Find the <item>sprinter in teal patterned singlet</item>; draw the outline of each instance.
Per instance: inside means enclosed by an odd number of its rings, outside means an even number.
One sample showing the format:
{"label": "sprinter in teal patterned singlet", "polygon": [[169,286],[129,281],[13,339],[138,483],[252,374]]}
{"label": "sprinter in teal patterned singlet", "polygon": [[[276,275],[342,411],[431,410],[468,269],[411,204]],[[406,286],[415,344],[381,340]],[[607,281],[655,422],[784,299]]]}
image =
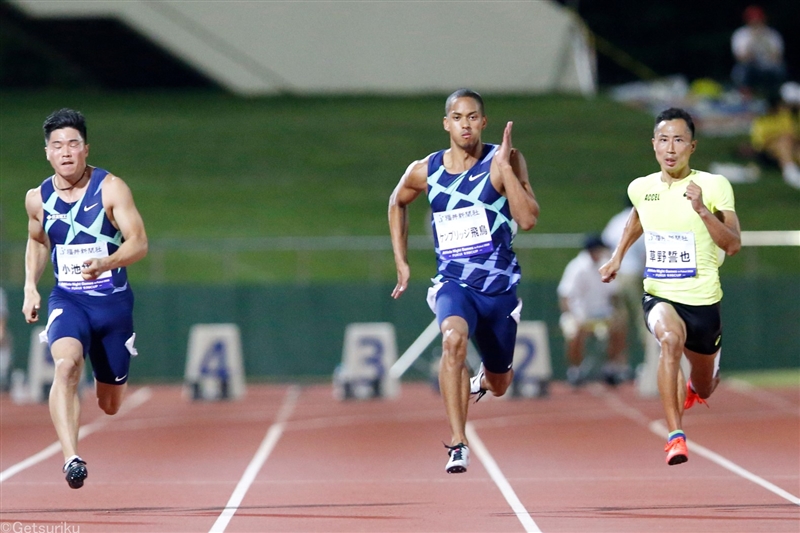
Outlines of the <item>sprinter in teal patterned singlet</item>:
{"label": "sprinter in teal patterned singlet", "polygon": [[[391,297],[399,298],[407,288],[411,271],[407,261],[408,205],[426,191],[430,204],[438,271],[428,295],[428,301],[435,314],[443,337],[439,384],[450,426],[451,436],[446,473],[465,473],[469,464],[469,444],[465,433],[470,396],[474,394],[477,402],[487,391],[501,397],[513,380],[512,362],[521,305],[516,295],[516,287],[520,279],[520,269],[511,245],[517,229],[530,230],[536,225],[539,207],[529,181],[524,157],[511,146],[512,122],[507,123],[501,145],[483,144],[481,134],[487,123],[481,97],[474,91],[462,88],[449,96],[445,106],[444,129],[449,133],[450,147],[412,163],[401,178],[389,201],[389,222],[398,280]],[[466,363],[467,346],[472,338],[482,359],[481,367],[472,379]]]}
{"label": "sprinter in teal patterned singlet", "polygon": [[81,488],[88,475],[85,461],[77,455],[78,427],[80,412],[78,393],[86,355],[91,359],[98,405],[110,416],[119,410],[125,393],[131,356],[136,355],[133,321],[133,294],[128,284],[125,267],[144,257],[147,252],[147,239],[143,223],[128,186],[119,178],[102,169],[89,167],[86,162],[89,150],[84,116],[68,108],[50,114],[44,122],[45,154],[55,173],[36,188],[27,193],[25,203],[28,216],[28,239],[25,258],[26,270],[23,313],[30,324],[38,321],[41,302],[37,284],[49,257],[53,265],[56,283],[49,297],[47,326],[42,336],[48,343],[56,369],[49,399],[50,412],[65,458],[63,470],[70,488]]}
{"label": "sprinter in teal patterned singlet", "polygon": [[50,253],[57,285],[67,291],[76,292],[98,296],[128,290],[126,269],[123,267],[104,272],[96,279],[84,280],[82,276],[82,264],[72,259],[80,254],[67,252],[86,251],[104,256],[112,255],[119,247],[122,241],[122,232],[112,224],[107,215],[102,202],[102,184],[109,172],[96,167],[90,172],[86,189],[82,198],[74,203],[68,203],[60,198],[53,183],[55,176],[46,179],[40,186],[43,203],[44,227],[51,245]]}
{"label": "sprinter in teal patterned singlet", "polygon": [[[449,174],[443,163],[445,149],[429,156],[428,171],[428,197],[432,211],[431,221],[438,266],[438,274],[436,281],[452,280],[486,294],[498,294],[508,291],[520,281],[520,269],[512,247],[512,241],[517,229],[506,198],[496,191],[490,179],[491,164],[497,151],[498,145],[484,144],[479,161],[467,171],[459,174]],[[485,213],[485,221],[463,231],[470,231],[471,243],[453,248],[457,230],[449,229],[445,224],[449,213],[465,214],[476,207]]]}

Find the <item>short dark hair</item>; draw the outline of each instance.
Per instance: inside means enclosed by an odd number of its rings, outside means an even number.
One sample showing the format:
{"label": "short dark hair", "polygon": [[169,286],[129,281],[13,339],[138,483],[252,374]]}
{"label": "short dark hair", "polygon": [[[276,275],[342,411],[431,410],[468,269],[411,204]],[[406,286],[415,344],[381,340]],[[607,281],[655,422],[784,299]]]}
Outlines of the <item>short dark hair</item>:
{"label": "short dark hair", "polygon": [[595,233],[592,233],[585,236],[584,241],[584,249],[589,250],[600,248],[606,248],[608,247],[602,239],[600,235]]}
{"label": "short dark hair", "polygon": [[478,104],[481,115],[485,115],[484,110],[484,105],[483,100],[479,93],[470,89],[465,88],[461,88],[452,93],[446,100],[445,109],[445,115],[447,115],[454,102],[459,98],[465,97],[469,97],[475,100]]}
{"label": "short dark hair", "polygon": [[683,109],[673,107],[663,111],[656,117],[654,131],[662,121],[666,121],[680,119],[684,120],[689,128],[693,139],[695,136],[695,126],[691,115]]}
{"label": "short dark hair", "polygon": [[78,111],[67,108],[63,108],[50,114],[45,120],[43,126],[45,141],[47,143],[52,132],[56,130],[69,127],[78,130],[82,137],[84,142],[88,142],[85,117]]}

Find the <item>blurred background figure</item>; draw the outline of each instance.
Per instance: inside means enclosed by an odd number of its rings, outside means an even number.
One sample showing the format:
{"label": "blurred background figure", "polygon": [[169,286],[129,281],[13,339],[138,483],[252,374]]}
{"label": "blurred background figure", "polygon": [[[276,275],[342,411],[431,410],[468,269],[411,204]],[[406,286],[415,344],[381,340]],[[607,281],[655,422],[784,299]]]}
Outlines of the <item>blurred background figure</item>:
{"label": "blurred background figure", "polygon": [[565,351],[568,365],[567,380],[574,387],[580,386],[590,377],[591,369],[583,362],[587,343],[591,336],[606,344],[607,358],[602,368],[602,377],[609,385],[616,385],[629,379],[631,374],[625,347],[627,329],[624,317],[618,312],[614,302],[619,286],[617,281],[607,284],[603,283],[597,271],[610,255],[610,251],[599,235],[589,235],[584,242],[584,248],[566,267],[557,289],[561,314],[559,323],[566,342]]}
{"label": "blurred background figure", "polygon": [[789,82],[781,86],[781,92],[769,96],[767,112],[753,121],[751,128],[751,146],[755,151],[760,162],[768,164],[777,164],[781,169],[784,181],[793,188],[800,189],[800,119],[797,115],[800,111],[800,84]]}
{"label": "blurred background figure", "polygon": [[731,46],[735,61],[731,76],[736,87],[745,95],[749,96],[754,94],[767,95],[776,93],[786,77],[786,65],[784,61],[784,42],[780,33],[767,25],[767,18],[763,9],[757,5],[751,5],[744,10],[743,17],[745,25],[737,29],[732,35]]}
{"label": "blurred background figure", "polygon": [[10,380],[9,376],[12,364],[12,360],[11,341],[9,331],[7,327],[8,309],[5,291],[0,286],[0,390],[4,392],[9,389]]}
{"label": "blurred background figure", "polygon": [[[643,237],[640,237],[630,248],[623,259],[615,281],[617,285],[617,295],[613,301],[625,329],[625,338],[627,342],[627,326],[632,323],[642,347],[643,362],[637,369],[637,388],[644,397],[657,395],[656,375],[659,352],[658,344],[648,330],[645,323],[642,305],[644,268],[646,256],[646,250]],[[601,235],[603,242],[612,251],[620,241],[624,228],[633,207],[626,193],[624,197],[625,207],[610,219]]]}

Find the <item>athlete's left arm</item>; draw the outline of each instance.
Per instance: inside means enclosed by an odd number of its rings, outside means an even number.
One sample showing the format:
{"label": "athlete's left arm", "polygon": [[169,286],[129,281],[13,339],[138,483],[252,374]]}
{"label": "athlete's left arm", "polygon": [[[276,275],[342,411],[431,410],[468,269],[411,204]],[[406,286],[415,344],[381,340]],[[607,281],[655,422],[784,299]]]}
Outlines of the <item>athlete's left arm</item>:
{"label": "athlete's left arm", "polygon": [[539,206],[529,180],[525,159],[520,152],[512,147],[511,133],[513,122],[508,122],[504,131],[502,144],[498,148],[492,163],[491,173],[493,183],[496,183],[493,177],[498,176],[501,185],[498,189],[508,200],[512,217],[523,230],[530,230],[537,224],[539,213]]}
{"label": "athlete's left arm", "polygon": [[687,187],[686,194],[687,199],[691,201],[693,208],[704,223],[714,243],[728,255],[735,255],[741,249],[741,233],[739,221],[735,211],[729,210],[719,210],[712,213],[703,201],[702,190],[698,185],[691,181]]}
{"label": "athlete's left arm", "polygon": [[121,231],[124,240],[117,251],[107,257],[89,260],[83,271],[83,279],[94,279],[105,271],[127,266],[145,257],[148,250],[148,242],[142,218],[135,205],[131,191],[125,182],[118,177],[108,174],[104,180],[102,195],[104,208],[112,224]]}

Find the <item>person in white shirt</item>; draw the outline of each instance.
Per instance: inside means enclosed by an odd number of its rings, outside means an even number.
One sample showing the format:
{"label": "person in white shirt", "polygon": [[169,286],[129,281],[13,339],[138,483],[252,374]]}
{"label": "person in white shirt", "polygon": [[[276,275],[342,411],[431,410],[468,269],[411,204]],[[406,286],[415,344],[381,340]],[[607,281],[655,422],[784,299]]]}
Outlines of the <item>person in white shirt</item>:
{"label": "person in white shirt", "polygon": [[590,336],[594,335],[598,339],[606,342],[607,352],[607,360],[603,366],[603,378],[609,385],[616,385],[629,378],[630,374],[625,347],[626,328],[624,319],[616,310],[614,303],[619,287],[618,283],[604,284],[596,275],[597,270],[610,256],[609,249],[598,235],[589,235],[584,244],[584,248],[566,267],[557,289],[561,313],[560,324],[566,343],[565,351],[568,364],[567,379],[572,386],[580,386],[587,378],[587,371],[582,368],[586,343]]}
{"label": "person in white shirt", "polygon": [[[642,307],[644,270],[646,257],[646,250],[644,239],[640,237],[631,247],[623,259],[615,281],[618,285],[615,303],[627,337],[627,325],[632,321],[642,347],[643,359],[642,365],[637,368],[637,388],[641,396],[654,396],[658,394],[656,378],[659,350],[658,344],[647,328]],[[604,243],[609,249],[613,249],[620,240],[632,208],[629,197],[625,196],[626,207],[610,219],[603,231],[601,236]]]}
{"label": "person in white shirt", "polygon": [[733,82],[743,93],[748,94],[758,93],[762,96],[767,96],[778,93],[780,85],[786,80],[786,66],[784,60],[784,42],[780,32],[766,25],[767,17],[761,6],[751,5],[744,10],[743,17],[745,25],[737,29],[732,35],[731,42],[732,51],[736,62],[731,75]]}

